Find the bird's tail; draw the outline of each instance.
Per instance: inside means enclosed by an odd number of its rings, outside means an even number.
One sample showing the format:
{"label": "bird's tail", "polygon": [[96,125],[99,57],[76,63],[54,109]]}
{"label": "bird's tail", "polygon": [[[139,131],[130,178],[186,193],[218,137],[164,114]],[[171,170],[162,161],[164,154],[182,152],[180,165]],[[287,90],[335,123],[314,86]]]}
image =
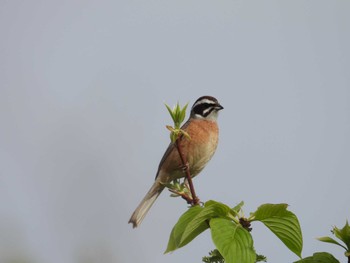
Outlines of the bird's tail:
{"label": "bird's tail", "polygon": [[133,213],[128,223],[132,223],[134,228],[140,225],[140,224],[155,201],[160,194],[163,190],[165,186],[157,181],[154,182],[154,183],[143,199]]}

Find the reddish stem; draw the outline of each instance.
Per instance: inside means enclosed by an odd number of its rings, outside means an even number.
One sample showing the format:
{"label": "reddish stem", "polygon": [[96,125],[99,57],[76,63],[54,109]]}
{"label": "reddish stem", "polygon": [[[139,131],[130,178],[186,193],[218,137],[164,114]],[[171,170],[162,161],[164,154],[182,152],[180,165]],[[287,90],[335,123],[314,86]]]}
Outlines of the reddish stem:
{"label": "reddish stem", "polygon": [[169,189],[169,191],[173,193],[182,197],[188,204],[192,204],[193,202],[192,198],[188,195],[185,193],[179,192],[175,190]]}
{"label": "reddish stem", "polygon": [[190,191],[192,196],[192,205],[197,205],[201,202],[200,201],[196,195],[192,180],[190,173],[190,168],[185,156],[184,155],[181,148],[179,141],[182,137],[181,137],[177,139],[175,143],[180,156],[181,161],[185,168],[186,174],[186,178],[189,184]]}

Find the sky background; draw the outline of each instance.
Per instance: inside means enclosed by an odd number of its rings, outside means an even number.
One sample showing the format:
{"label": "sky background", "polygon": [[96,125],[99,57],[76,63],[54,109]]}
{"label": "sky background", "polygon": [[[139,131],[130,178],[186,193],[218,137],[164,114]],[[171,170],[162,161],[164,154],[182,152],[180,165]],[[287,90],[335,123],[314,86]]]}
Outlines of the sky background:
{"label": "sky background", "polygon": [[[343,252],[340,248],[319,242],[314,238],[327,235],[334,224],[341,228],[350,217],[350,1],[210,1],[206,0],[148,1],[36,1],[12,1],[0,0],[0,261],[41,263],[198,262],[214,247],[208,231],[184,248],[169,255],[163,255],[172,227],[187,207],[183,200],[170,197],[165,190],[138,229],[133,229],[126,222],[153,182],[158,164],[169,142],[168,132],[164,126],[172,123],[164,104],[192,103],[202,95],[214,95],[225,108],[219,116],[220,140],[217,152],[207,167],[194,181],[197,192],[202,201],[213,199],[234,206],[244,199],[246,216],[263,203],[287,203],[300,220],[304,238],[303,257],[318,251],[329,251],[344,263]],[[268,256],[268,262],[291,262],[299,259],[260,223],[254,223],[252,232],[257,252]]]}

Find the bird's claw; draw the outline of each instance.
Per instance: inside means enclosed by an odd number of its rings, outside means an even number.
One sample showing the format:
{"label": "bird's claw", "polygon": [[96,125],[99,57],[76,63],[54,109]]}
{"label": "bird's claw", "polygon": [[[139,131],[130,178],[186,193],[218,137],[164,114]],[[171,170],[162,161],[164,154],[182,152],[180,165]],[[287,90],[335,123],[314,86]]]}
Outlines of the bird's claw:
{"label": "bird's claw", "polygon": [[185,165],[180,165],[180,168],[185,174],[189,168],[190,167],[188,162],[187,161]]}

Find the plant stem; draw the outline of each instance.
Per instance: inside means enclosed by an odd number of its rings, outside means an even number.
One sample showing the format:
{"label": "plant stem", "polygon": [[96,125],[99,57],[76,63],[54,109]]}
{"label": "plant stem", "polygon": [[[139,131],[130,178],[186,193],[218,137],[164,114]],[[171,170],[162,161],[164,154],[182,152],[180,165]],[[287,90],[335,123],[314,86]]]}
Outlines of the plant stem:
{"label": "plant stem", "polygon": [[192,196],[191,198],[188,194],[184,193],[178,192],[175,190],[169,189],[169,191],[177,195],[182,197],[188,204],[192,204],[193,202]]}
{"label": "plant stem", "polygon": [[186,176],[186,178],[189,184],[190,190],[192,197],[192,205],[197,205],[201,202],[200,201],[196,195],[192,180],[190,172],[190,168],[185,156],[184,155],[182,151],[182,149],[179,142],[183,137],[181,136],[176,140],[175,144],[179,153],[182,163],[185,168]]}

